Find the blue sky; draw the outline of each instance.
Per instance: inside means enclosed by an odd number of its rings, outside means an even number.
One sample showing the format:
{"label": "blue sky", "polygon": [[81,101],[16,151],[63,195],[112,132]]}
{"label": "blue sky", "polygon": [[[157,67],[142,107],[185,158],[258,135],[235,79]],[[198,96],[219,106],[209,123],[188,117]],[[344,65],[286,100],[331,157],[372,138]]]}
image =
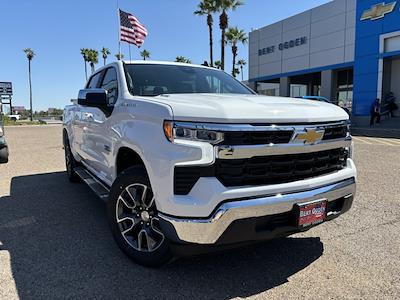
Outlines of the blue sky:
{"label": "blue sky", "polygon": [[[1,0],[0,34],[0,81],[12,81],[14,90],[13,104],[29,107],[29,99],[27,69],[27,62],[22,48],[31,47],[37,53],[32,65],[33,81],[34,111],[51,107],[63,108],[71,98],[76,98],[78,91],[85,83],[84,67],[79,48],[92,48],[100,50],[104,46],[111,49],[112,54],[111,60],[115,60],[114,55],[118,50],[118,25],[115,0]],[[148,29],[149,35],[143,47],[151,52],[151,58],[157,60],[174,60],[176,56],[181,55],[188,57],[196,64],[208,59],[208,31],[205,18],[194,16],[193,12],[196,8],[198,0],[119,0],[120,8],[135,14]],[[328,0],[247,0],[245,5],[239,8],[236,12],[230,13],[230,25],[240,27],[248,32],[253,28],[259,28],[314,7],[329,2]],[[218,29],[218,16],[215,15],[214,38],[216,44],[220,41],[220,33]],[[248,46],[239,46],[239,58],[248,59]],[[227,47],[226,70],[231,71],[231,50]],[[132,59],[139,59],[139,50],[131,47]],[[126,59],[128,56],[128,46],[123,44],[122,49]],[[220,48],[215,45],[215,58],[219,59]],[[247,69],[243,76],[247,79]]]}

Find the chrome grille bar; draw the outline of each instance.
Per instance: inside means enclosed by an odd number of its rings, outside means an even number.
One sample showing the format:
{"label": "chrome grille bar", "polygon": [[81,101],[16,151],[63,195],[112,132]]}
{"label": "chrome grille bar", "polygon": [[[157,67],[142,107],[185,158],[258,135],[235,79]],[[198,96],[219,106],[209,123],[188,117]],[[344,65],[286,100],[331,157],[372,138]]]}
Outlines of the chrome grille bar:
{"label": "chrome grille bar", "polygon": [[328,150],[330,149],[343,148],[350,147],[352,142],[351,136],[346,138],[347,139],[334,140],[323,142],[325,141],[315,144],[305,144],[301,145],[297,144],[270,144],[264,145],[228,146],[220,146],[216,148],[217,154],[216,153],[217,158],[224,159],[242,159],[254,157],[258,156],[279,155],[291,154],[308,153]]}

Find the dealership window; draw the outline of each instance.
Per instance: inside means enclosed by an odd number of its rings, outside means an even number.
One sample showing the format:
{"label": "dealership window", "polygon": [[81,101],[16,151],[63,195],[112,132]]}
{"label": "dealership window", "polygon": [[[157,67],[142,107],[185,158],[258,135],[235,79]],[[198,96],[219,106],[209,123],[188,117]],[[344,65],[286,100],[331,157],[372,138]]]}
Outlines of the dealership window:
{"label": "dealership window", "polygon": [[268,83],[258,82],[257,85],[257,93],[261,95],[274,96],[279,96],[280,87],[279,83]]}
{"label": "dealership window", "polygon": [[295,84],[291,84],[290,87],[290,96],[293,97],[299,97],[306,96],[307,94],[307,85]]}
{"label": "dealership window", "polygon": [[350,112],[352,108],[353,92],[353,69],[345,69],[347,70],[343,70],[337,71],[337,75],[336,98],[336,105],[337,103],[340,107],[347,108]]}

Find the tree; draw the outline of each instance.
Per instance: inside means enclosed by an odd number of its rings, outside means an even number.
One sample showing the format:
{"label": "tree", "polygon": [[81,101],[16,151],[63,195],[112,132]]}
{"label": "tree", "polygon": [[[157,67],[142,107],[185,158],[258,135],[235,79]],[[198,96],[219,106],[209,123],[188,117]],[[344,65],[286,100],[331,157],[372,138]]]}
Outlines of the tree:
{"label": "tree", "polygon": [[196,15],[202,16],[207,15],[207,23],[209,30],[209,36],[210,58],[210,65],[212,68],[214,63],[213,60],[213,28],[212,30],[213,24],[213,18],[212,14],[218,11],[217,10],[216,0],[201,0],[201,1],[198,5],[198,9],[193,13]]}
{"label": "tree", "polygon": [[30,48],[26,48],[22,50],[25,52],[25,53],[28,60],[28,67],[29,81],[30,99],[30,120],[33,121],[32,102],[32,90],[31,71],[31,62],[33,58],[35,55],[34,51]]}
{"label": "tree", "polygon": [[225,68],[225,46],[226,42],[225,38],[226,30],[228,27],[229,19],[227,13],[227,11],[231,10],[233,11],[234,10],[241,5],[243,5],[243,1],[239,0],[216,0],[216,3],[218,11],[221,12],[219,19],[219,24],[221,31],[222,38],[221,39],[221,69],[224,70]]}
{"label": "tree", "polygon": [[122,53],[120,55],[119,53],[114,56],[118,59],[116,60],[123,60],[124,56]]}
{"label": "tree", "polygon": [[243,67],[247,64],[246,60],[242,59],[239,59],[237,63],[237,65],[240,69],[241,76],[242,78],[242,82],[243,80]]}
{"label": "tree", "polygon": [[217,60],[217,62],[216,60],[214,64],[216,68],[221,69],[222,64],[221,61]]}
{"label": "tree", "polygon": [[109,55],[111,54],[110,50],[107,48],[103,47],[101,51],[104,63],[104,65],[106,65],[106,61],[108,56]]}
{"label": "tree", "polygon": [[178,62],[191,64],[192,62],[190,59],[186,58],[183,56],[177,56],[175,61]]}
{"label": "tree", "polygon": [[247,34],[244,30],[240,30],[236,27],[231,27],[226,34],[227,44],[231,45],[233,57],[232,74],[232,76],[236,77],[235,67],[236,65],[237,50],[238,50],[237,44],[240,43],[244,44],[247,43],[248,39]]}
{"label": "tree", "polygon": [[91,67],[92,74],[94,73],[95,69],[95,64],[99,63],[98,62],[98,57],[99,53],[98,51],[93,49],[89,49],[88,52],[88,61]]}
{"label": "tree", "polygon": [[88,79],[87,72],[87,67],[88,57],[89,49],[85,48],[81,48],[80,51],[81,55],[83,56],[85,69],[85,76],[86,80]]}
{"label": "tree", "polygon": [[142,60],[146,60],[146,58],[150,58],[151,53],[145,49],[144,50],[140,52],[140,56],[144,59]]}

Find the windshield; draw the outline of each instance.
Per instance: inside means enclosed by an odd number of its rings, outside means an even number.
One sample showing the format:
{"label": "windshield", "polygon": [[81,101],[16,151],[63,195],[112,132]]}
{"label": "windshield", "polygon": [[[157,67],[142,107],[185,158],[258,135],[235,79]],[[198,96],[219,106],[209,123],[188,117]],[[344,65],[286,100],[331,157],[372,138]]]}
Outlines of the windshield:
{"label": "windshield", "polygon": [[134,95],[147,96],[156,96],[162,94],[197,93],[218,93],[241,94],[253,94],[251,90],[227,74],[219,70],[198,67],[175,65],[147,64],[125,64],[127,82],[130,93]]}

